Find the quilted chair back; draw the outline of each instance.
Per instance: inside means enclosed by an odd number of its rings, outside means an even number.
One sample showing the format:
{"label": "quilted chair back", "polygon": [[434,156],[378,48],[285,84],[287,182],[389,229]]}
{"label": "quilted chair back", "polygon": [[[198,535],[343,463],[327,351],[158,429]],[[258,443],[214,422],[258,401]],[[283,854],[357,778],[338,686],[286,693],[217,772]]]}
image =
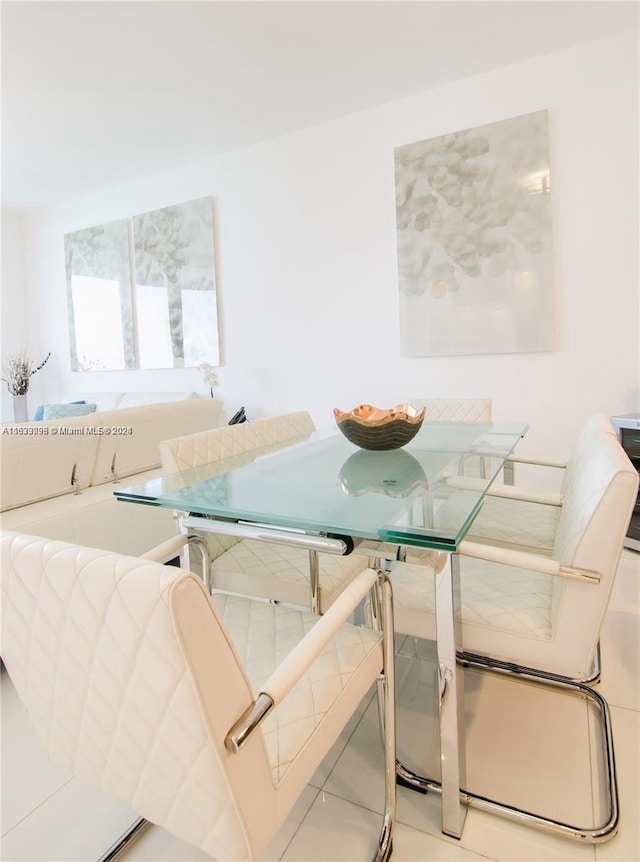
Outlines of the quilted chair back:
{"label": "quilted chair back", "polygon": [[566,468],[562,484],[561,492],[564,496],[570,487],[576,483],[577,478],[584,468],[584,460],[589,457],[589,453],[593,446],[597,446],[600,439],[604,436],[609,436],[617,440],[616,434],[608,417],[603,412],[591,416],[584,425],[573,446]]}
{"label": "quilted chair back", "polygon": [[603,423],[599,430],[594,422],[589,437],[578,447],[579,457],[572,457],[572,468],[565,481],[564,498],[556,533],[553,557],[562,565],[597,573],[600,579],[597,586],[555,577],[552,604],[552,615],[558,641],[564,640],[574,653],[583,657],[582,673],[586,673],[593,657],[608,604],[628,525],[637,498],[638,474],[615,437]]}
{"label": "quilted chair back", "polygon": [[196,576],[146,561],[24,535],[2,534],[2,655],[19,696],[50,756],[73,773],[132,806],[141,815],[220,860],[251,859],[254,826],[248,825],[241,806],[258,792],[264,816],[274,818],[273,784],[261,734],[250,740],[246,757],[228,755],[223,736],[253,700],[249,687],[226,633]]}
{"label": "quilted chair back", "polygon": [[186,470],[244,454],[250,453],[255,457],[278,449],[285,445],[306,439],[316,429],[307,411],[300,411],[219,428],[167,440],[160,444],[161,464],[166,475],[180,473]]}
{"label": "quilted chair back", "polygon": [[[279,449],[287,445],[304,440],[316,429],[308,412],[300,411],[219,428],[167,440],[160,444],[160,458],[165,475],[179,474],[191,469],[224,461],[224,470],[250,463],[257,457]],[[211,557],[215,559],[238,543],[238,539],[209,533],[207,540]],[[216,474],[213,466],[211,475]]]}
{"label": "quilted chair back", "polygon": [[490,423],[492,419],[492,399],[448,399],[412,399],[411,404],[420,411],[424,406],[426,408],[425,421]]}

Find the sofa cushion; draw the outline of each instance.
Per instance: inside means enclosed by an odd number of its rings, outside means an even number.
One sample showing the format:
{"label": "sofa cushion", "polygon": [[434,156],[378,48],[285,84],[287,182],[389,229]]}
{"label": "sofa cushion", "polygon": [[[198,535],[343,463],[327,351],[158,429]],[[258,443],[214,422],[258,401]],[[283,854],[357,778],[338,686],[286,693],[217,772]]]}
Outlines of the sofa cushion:
{"label": "sofa cushion", "polygon": [[124,393],[120,392],[83,392],[81,393],[68,393],[61,400],[66,403],[72,403],[79,399],[83,399],[84,402],[95,403],[98,411],[112,410],[117,408],[123,397]]}
{"label": "sofa cushion", "polygon": [[220,426],[223,422],[222,402],[217,399],[190,399],[181,401],[106,411],[96,414],[95,420],[102,427],[96,460],[91,481],[92,485],[113,481],[115,475],[121,478],[160,466],[160,443],[167,439]]}
{"label": "sofa cushion", "polygon": [[84,416],[95,412],[97,405],[94,403],[78,403],[45,404],[43,410],[43,420],[62,419],[77,416]]}
{"label": "sofa cushion", "polygon": [[0,438],[1,465],[0,474],[0,510],[6,510],[59,495],[72,493],[77,486],[81,490],[89,485],[98,447],[98,436],[91,431],[94,420],[93,415],[41,422],[33,422],[4,426]]}
{"label": "sofa cushion", "polygon": [[[102,549],[135,556],[141,555],[175,535],[176,528],[172,510],[121,502],[114,497],[114,488],[111,483],[85,488],[79,495],[69,493],[43,500],[2,512],[0,520],[3,529]],[[133,476],[128,481],[131,485],[145,482],[161,474],[159,469]]]}
{"label": "sofa cushion", "polygon": [[200,397],[196,392],[128,392],[123,394],[117,405],[117,409],[121,409],[156,404],[195,399]]}

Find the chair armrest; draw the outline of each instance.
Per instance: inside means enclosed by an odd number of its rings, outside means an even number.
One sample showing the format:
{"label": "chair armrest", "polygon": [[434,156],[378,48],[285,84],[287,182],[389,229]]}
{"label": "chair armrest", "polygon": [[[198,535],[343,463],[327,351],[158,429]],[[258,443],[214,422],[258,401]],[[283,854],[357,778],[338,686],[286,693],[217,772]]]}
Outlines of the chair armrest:
{"label": "chair armrest", "polygon": [[594,571],[563,566],[556,560],[526,552],[491,546],[464,540],[457,549],[460,555],[484,560],[504,565],[535,571],[542,573],[595,584],[601,579],[599,573]]}
{"label": "chair armrest", "polygon": [[176,535],[176,536],[158,545],[141,555],[141,558],[159,563],[163,563],[174,558],[189,542],[189,537],[186,535]]}
{"label": "chair armrest", "polygon": [[520,463],[535,466],[541,466],[560,469],[566,469],[568,463],[564,462],[560,462],[536,459],[511,453],[506,459],[507,462],[516,463]]}
{"label": "chair armrest", "polygon": [[[491,485],[485,494],[488,496],[502,497],[524,502],[530,502],[559,507],[563,505],[564,498],[561,494],[553,492],[536,492],[509,485]],[[475,490],[482,491],[486,486],[486,481],[472,477],[454,476],[447,476],[445,482],[446,486],[469,490]]]}
{"label": "chair armrest", "polygon": [[299,643],[294,648],[266,681],[256,699],[229,731],[225,739],[225,747],[233,753],[237,753],[275,705],[281,702],[309,668],[317,657],[371,588],[377,582],[378,574],[372,569],[366,569],[357,576]]}
{"label": "chair armrest", "polygon": [[559,507],[563,506],[564,498],[562,494],[551,492],[538,492],[521,489],[516,486],[504,485],[490,486],[487,492],[487,496],[491,496],[512,499],[517,501],[528,502]]}

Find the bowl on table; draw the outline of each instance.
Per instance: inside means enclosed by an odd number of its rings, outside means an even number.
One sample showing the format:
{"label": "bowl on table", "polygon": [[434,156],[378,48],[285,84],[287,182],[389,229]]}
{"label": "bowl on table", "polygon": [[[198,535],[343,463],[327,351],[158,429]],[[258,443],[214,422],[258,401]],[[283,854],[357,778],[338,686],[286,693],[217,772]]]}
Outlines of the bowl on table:
{"label": "bowl on table", "polygon": [[340,430],[348,440],[364,450],[385,450],[398,449],[410,442],[420,430],[425,416],[425,408],[418,410],[409,404],[400,404],[390,409],[381,409],[365,403],[347,412],[334,408],[334,416]]}

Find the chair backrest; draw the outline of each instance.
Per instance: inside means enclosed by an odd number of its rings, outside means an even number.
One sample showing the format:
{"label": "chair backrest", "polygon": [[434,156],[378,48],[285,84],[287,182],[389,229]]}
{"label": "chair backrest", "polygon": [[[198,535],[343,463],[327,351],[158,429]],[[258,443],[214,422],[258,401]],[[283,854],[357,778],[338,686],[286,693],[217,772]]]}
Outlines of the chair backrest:
{"label": "chair backrest", "polygon": [[572,468],[565,482],[563,504],[557,526],[553,556],[561,565],[598,573],[600,580],[596,586],[560,578],[553,579],[552,617],[559,644],[564,638],[567,649],[582,657],[584,665],[580,672],[585,674],[593,657],[608,604],[628,525],[637,498],[638,474],[615,437],[605,425],[595,423],[580,447],[580,457],[572,460]]}
{"label": "chair backrest", "polygon": [[492,399],[452,399],[443,398],[439,399],[412,399],[411,404],[420,411],[425,406],[425,421],[460,422],[467,422],[488,423],[492,421]]}
{"label": "chair backrest", "polygon": [[592,414],[581,430],[574,444],[568,461],[563,479],[561,492],[565,494],[567,488],[574,484],[575,478],[583,471],[583,462],[593,445],[604,436],[609,436],[617,440],[617,436],[609,418],[603,413]]}
{"label": "chair backrest", "polygon": [[284,445],[304,440],[316,429],[310,416],[305,410],[256,420],[165,440],[160,446],[160,453],[163,470],[168,475],[179,473],[186,470],[249,452],[256,456],[276,450]]}
{"label": "chair backrest", "polygon": [[[242,466],[260,456],[305,439],[316,429],[308,412],[300,411],[218,428],[165,440],[159,446],[163,472],[167,475],[175,475],[191,469],[224,461],[226,469]],[[211,558],[215,559],[238,542],[236,538],[209,533],[207,541]]]}
{"label": "chair backrest", "polygon": [[29,536],[2,534],[2,656],[16,689],[50,757],[77,775],[131,805],[137,812],[218,859],[253,859],[255,841],[261,849],[278,818],[275,791],[262,735],[256,734],[239,755],[230,755],[224,747],[224,735],[252,701],[250,687],[230,641],[199,580],[194,575],[143,560]]}

